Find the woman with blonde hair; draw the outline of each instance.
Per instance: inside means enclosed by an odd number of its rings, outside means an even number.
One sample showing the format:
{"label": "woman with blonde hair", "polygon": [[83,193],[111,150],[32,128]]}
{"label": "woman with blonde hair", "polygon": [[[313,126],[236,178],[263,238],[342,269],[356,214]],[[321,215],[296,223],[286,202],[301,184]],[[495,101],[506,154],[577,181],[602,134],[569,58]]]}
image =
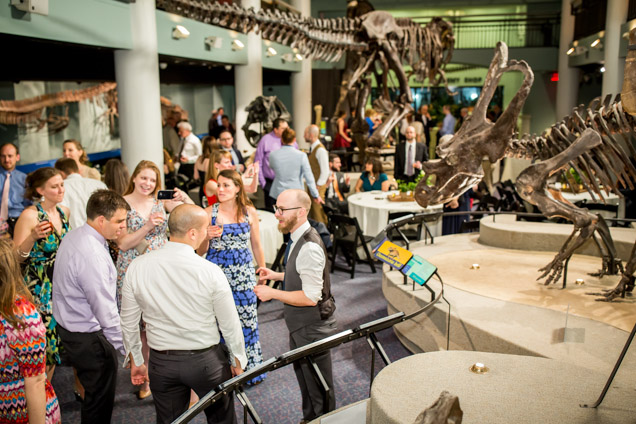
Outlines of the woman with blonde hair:
{"label": "woman with blonde hair", "polygon": [[80,170],[81,177],[95,179],[101,181],[101,176],[98,170],[87,165],[88,162],[88,158],[84,149],[80,142],[74,139],[68,139],[63,142],[63,157],[67,158],[71,158],[75,160]]}
{"label": "woman with blonde hair", "polygon": [[45,372],[46,366],[46,329],[30,294],[23,283],[15,248],[10,239],[0,239],[0,400],[0,423],[37,423],[56,424],[61,422],[61,418],[58,400]]}
{"label": "woman with blonde hair", "polygon": [[[128,186],[123,196],[132,209],[127,214],[127,220],[128,234],[122,234],[117,241],[120,250],[117,260],[117,300],[118,308],[121,308],[121,290],[126,271],[131,262],[138,256],[148,251],[160,248],[167,242],[167,213],[182,203],[193,203],[186,193],[176,188],[174,190],[173,199],[164,201],[157,199],[157,193],[161,187],[160,172],[155,163],[143,159],[136,167],[130,178]],[[138,397],[142,399],[151,395],[147,381],[139,391]],[[148,349],[145,337],[145,331],[142,331],[142,341],[144,349],[145,360],[148,361]]]}
{"label": "woman with blonde hair", "polygon": [[59,340],[57,324],[52,314],[52,282],[54,265],[58,248],[63,238],[70,229],[69,218],[70,213],[68,208],[60,204],[64,198],[64,181],[59,171],[54,168],[46,167],[38,169],[27,176],[26,183],[25,198],[33,200],[34,204],[23,211],[16,224],[14,239],[20,262],[25,262],[24,273],[24,282],[34,297],[36,305],[46,328],[47,345],[46,352],[47,376],[51,381],[55,369],[55,365],[60,363]]}
{"label": "woman with blonde hair", "polygon": [[[205,209],[210,215],[211,225],[208,230],[208,238],[198,249],[199,254],[206,253],[206,259],[218,265],[224,272],[230,284],[243,329],[248,360],[246,371],[262,363],[262,353],[259,340],[257,314],[257,299],[253,290],[257,281],[252,257],[248,244],[250,244],[258,267],[265,266],[265,260],[259,232],[259,216],[246,194],[241,175],[233,169],[221,170],[217,177],[218,193],[218,202]],[[249,381],[248,384],[256,384],[265,379],[264,374]]]}

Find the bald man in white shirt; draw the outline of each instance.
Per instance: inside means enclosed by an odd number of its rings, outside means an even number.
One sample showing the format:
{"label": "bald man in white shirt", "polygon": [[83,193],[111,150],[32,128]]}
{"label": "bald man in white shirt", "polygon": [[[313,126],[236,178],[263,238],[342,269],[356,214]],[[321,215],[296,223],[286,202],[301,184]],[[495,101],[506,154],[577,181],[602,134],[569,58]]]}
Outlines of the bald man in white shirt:
{"label": "bald man in white shirt", "polygon": [[[127,359],[132,355],[131,376],[132,384],[140,384],[149,378],[157,415],[157,423],[170,423],[188,409],[191,389],[201,397],[231,377],[241,374],[247,362],[243,334],[230,286],[222,270],[216,265],[197,255],[195,250],[207,236],[208,216],[204,209],[194,205],[181,205],[173,210],[169,219],[170,241],[161,248],[138,257],[128,267],[122,290],[121,324]],[[233,398],[230,394],[204,410],[209,423],[236,423]],[[150,348],[149,366],[146,370],[142,354],[139,324],[142,313],[146,326],[147,341]],[[219,327],[228,349],[231,366],[221,345]]]}

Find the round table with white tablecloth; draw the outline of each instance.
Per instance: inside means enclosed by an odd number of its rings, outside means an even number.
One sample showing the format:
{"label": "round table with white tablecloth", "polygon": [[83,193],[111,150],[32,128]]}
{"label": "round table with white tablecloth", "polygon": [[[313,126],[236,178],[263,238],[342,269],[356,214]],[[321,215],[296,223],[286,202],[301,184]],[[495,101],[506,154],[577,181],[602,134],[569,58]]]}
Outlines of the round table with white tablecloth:
{"label": "round table with white tablecloth", "polygon": [[[428,212],[432,214],[442,212],[443,205],[438,205],[426,208],[423,208],[414,201],[397,202],[389,201],[386,196],[396,192],[369,191],[371,192],[362,192],[353,194],[347,198],[349,209],[349,215],[357,218],[362,230],[365,235],[375,236],[387,225],[388,221],[389,213],[398,212],[410,212],[415,213]],[[441,218],[433,225],[429,225],[433,236],[441,235]]]}
{"label": "round table with white tablecloth", "polygon": [[269,266],[274,262],[277,253],[283,242],[283,235],[278,230],[278,221],[273,213],[262,210],[257,210],[260,222],[259,223],[260,236],[266,262]]}

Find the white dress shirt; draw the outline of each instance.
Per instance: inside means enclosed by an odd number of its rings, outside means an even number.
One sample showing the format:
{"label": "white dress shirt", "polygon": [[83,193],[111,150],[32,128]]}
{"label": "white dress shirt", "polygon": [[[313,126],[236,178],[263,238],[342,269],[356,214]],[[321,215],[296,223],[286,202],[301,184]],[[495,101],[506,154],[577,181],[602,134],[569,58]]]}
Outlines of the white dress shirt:
{"label": "white dress shirt", "polygon": [[[326,184],[330,173],[329,160],[329,154],[326,148],[320,149],[316,152],[316,158],[319,164],[320,169],[320,173],[316,182],[317,186],[322,186]],[[316,140],[310,147],[310,151],[313,152],[316,147],[320,144],[320,140]]]}
{"label": "white dress shirt", "polygon": [[139,325],[142,312],[146,327],[146,334],[149,347],[156,350],[199,350],[218,344],[220,340],[219,327],[230,352],[232,361],[237,357],[243,369],[247,364],[247,359],[242,328],[229,284],[222,270],[216,265],[197,255],[193,248],[183,243],[168,242],[162,248],[149,252],[134,259],[127,270],[122,289],[121,324],[126,354],[131,353],[137,366],[143,363]]}
{"label": "white dress shirt", "polygon": [[184,139],[184,143],[183,148],[181,152],[181,156],[185,157],[188,163],[194,163],[198,157],[202,154],[202,147],[201,140],[197,136],[191,133],[186,137]]}
{"label": "white dress shirt", "polygon": [[86,207],[88,200],[93,192],[99,189],[107,189],[107,187],[103,182],[90,178],[84,178],[79,174],[75,173],[67,176],[64,182],[65,191],[64,198],[61,204],[70,208],[70,224],[72,229],[78,228],[86,222]]}
{"label": "white dress shirt", "polygon": [[[296,270],[298,271],[302,284],[302,290],[307,298],[317,303],[322,298],[323,280],[323,270],[325,266],[325,257],[323,249],[320,245],[312,242],[305,242],[301,248],[296,259]],[[289,236],[293,242],[289,255],[293,252],[297,245],[296,243],[305,232],[310,228],[310,224],[306,221]]]}

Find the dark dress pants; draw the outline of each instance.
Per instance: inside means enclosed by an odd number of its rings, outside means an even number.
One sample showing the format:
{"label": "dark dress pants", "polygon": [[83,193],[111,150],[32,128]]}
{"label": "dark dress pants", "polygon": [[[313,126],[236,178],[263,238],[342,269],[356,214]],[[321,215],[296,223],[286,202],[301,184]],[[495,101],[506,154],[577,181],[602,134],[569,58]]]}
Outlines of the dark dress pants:
{"label": "dark dress pants", "polygon": [[[335,391],[333,383],[331,353],[329,350],[319,355],[313,357],[325,380],[330,389],[329,396],[327,404],[325,404],[322,387],[319,382],[315,377],[311,366],[308,361],[304,360],[298,361],[293,363],[295,374],[300,387],[302,399],[303,420],[310,421],[335,409]],[[296,349],[334,334],[337,330],[335,317],[331,316],[328,320],[318,322],[301,328],[290,334],[290,349]]]}
{"label": "dark dress pants", "polygon": [[265,210],[274,213],[274,211],[273,207],[276,203],[276,199],[270,197],[270,192],[273,181],[274,180],[268,179],[266,177],[266,183],[264,188],[263,186],[264,196],[265,206]]}
{"label": "dark dress pants", "polygon": [[[221,345],[219,344],[204,352],[192,354],[166,354],[151,349],[149,360],[149,372],[150,388],[153,394],[158,424],[170,423],[188,409],[191,389],[201,398],[219,385],[232,377],[227,357]],[[233,396],[229,394],[205,409],[207,423],[236,424]]]}
{"label": "dark dress pants", "polygon": [[78,377],[85,390],[85,396],[81,411],[81,424],[110,424],[114,403],[118,362],[116,350],[105,337],[102,331],[91,333],[84,333],[70,332],[58,325],[62,344],[72,366],[76,369]]}

